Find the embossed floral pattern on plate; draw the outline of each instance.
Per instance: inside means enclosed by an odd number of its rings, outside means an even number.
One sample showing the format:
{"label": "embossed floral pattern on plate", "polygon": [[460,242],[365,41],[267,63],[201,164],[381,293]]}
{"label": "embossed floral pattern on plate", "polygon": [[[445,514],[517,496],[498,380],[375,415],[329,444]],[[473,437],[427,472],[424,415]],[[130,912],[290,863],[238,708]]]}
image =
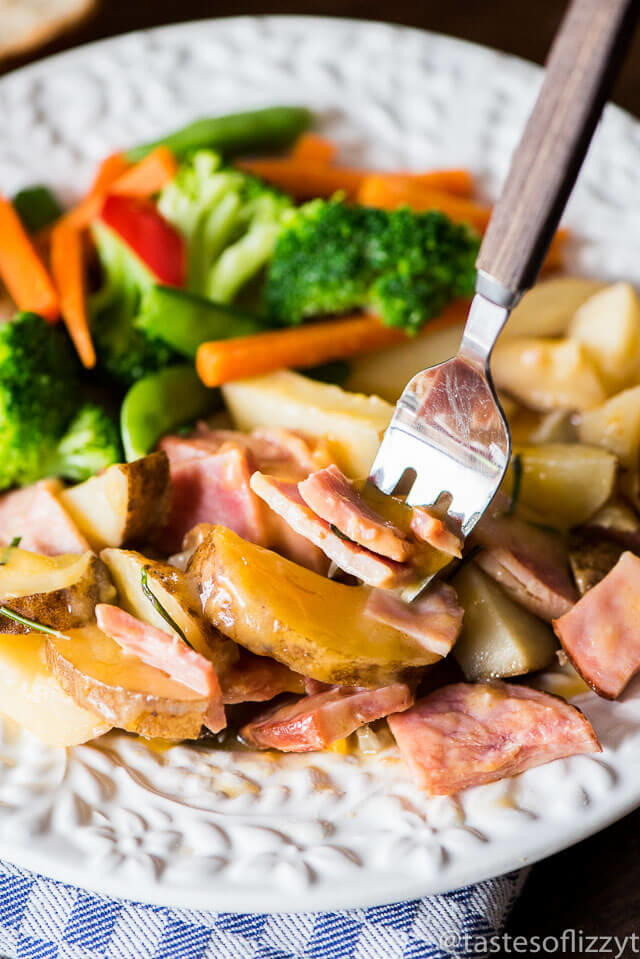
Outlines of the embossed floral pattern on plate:
{"label": "embossed floral pattern on plate", "polygon": [[[511,780],[467,791],[457,799],[426,799],[410,782],[395,750],[363,759],[327,754],[283,757],[210,751],[182,745],[158,754],[130,736],[114,734],[68,752],[44,747],[0,720],[0,857],[29,868],[113,895],[166,904],[243,911],[309,910],[371,905],[438,892],[519,867],[582,838],[640,804],[640,685],[617,704],[586,695],[579,700],[603,740],[604,754],[551,763]],[[0,183],[7,194],[30,182],[48,182],[69,199],[83,190],[98,159],[111,149],[151,137],[197,116],[275,102],[305,102],[317,112],[323,129],[341,143],[344,160],[388,167],[469,166],[487,197],[495,195],[539,82],[540,70],[513,58],[447,38],[384,24],[288,17],[269,17],[200,22],[127,35],[43,61],[0,80]],[[640,123],[609,107],[566,216],[577,237],[572,253],[572,267],[604,278],[640,281],[640,216],[631,199],[640,195]]]}

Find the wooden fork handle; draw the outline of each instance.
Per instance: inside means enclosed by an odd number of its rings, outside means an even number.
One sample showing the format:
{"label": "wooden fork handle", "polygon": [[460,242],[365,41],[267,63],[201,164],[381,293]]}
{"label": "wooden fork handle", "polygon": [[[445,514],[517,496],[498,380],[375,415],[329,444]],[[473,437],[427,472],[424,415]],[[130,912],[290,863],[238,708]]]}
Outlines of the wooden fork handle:
{"label": "wooden fork handle", "polygon": [[477,291],[501,305],[511,306],[522,292],[534,283],[579,171],[611,86],[621,64],[640,10],[640,0],[573,0],[549,54],[542,88],[515,153],[503,191],[496,205],[481,246],[476,265],[479,272]]}

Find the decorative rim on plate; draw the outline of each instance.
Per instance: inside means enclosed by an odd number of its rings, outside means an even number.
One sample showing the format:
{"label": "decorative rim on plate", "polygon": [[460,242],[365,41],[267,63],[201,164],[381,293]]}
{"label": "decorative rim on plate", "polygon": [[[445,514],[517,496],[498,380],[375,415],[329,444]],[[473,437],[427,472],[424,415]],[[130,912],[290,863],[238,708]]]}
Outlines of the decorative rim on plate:
{"label": "decorative rim on plate", "polygon": [[[458,798],[427,799],[414,787],[393,748],[374,757],[283,756],[213,752],[181,745],[161,753],[124,734],[110,734],[95,744],[64,751],[44,747],[6,722],[0,722],[0,856],[16,864],[113,896],[183,907],[237,911],[319,910],[375,905],[444,891],[531,863],[591,834],[640,804],[640,696],[638,683],[619,704],[588,694],[578,699],[606,747],[601,755],[558,761],[509,780],[467,791]],[[475,172],[487,197],[495,194],[540,81],[540,68],[490,50],[417,30],[375,23],[298,17],[238,18],[164,27],[111,39],[39,62],[0,80],[0,107],[4,135],[0,147],[0,185],[8,193],[30,182],[47,182],[70,198],[85,186],[98,159],[116,147],[148,139],[193,117],[279,102],[302,102],[317,112],[323,129],[342,144],[344,160],[388,167],[467,166]],[[572,267],[604,278],[640,281],[640,217],[628,199],[640,195],[640,125],[620,110],[609,107],[566,217],[576,236]]]}

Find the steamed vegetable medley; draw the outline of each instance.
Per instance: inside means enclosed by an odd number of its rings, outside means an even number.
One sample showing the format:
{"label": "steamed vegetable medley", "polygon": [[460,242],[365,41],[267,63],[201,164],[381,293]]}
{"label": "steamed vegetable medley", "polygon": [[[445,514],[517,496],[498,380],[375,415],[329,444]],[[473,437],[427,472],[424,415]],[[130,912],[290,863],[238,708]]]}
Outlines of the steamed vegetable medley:
{"label": "steamed vegetable medley", "polygon": [[[49,744],[70,747],[116,728],[167,741],[201,740],[213,747],[349,753],[398,749],[415,779],[429,794],[450,794],[558,758],[601,749],[589,721],[568,699],[591,688],[607,698],[619,698],[640,666],[640,303],[632,287],[565,276],[547,277],[516,308],[494,352],[493,371],[511,427],[515,451],[501,491],[465,543],[445,517],[378,492],[365,481],[398,395],[414,373],[455,353],[473,286],[475,257],[490,211],[473,199],[473,178],[464,170],[391,173],[339,166],[334,144],[308,130],[312,117],[301,108],[280,107],[198,122],[158,142],[106,157],[85,197],[67,211],[39,184],[0,202],[2,313],[0,332],[0,688],[0,711]],[[558,269],[567,233],[560,231],[551,246],[546,269]],[[406,589],[431,580],[413,603],[405,602]]]}

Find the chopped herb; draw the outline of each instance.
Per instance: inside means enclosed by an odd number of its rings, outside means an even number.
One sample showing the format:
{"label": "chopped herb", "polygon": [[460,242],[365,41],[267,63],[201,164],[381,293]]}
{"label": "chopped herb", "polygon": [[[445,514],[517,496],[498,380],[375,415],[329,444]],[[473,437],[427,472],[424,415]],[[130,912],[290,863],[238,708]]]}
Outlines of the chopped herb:
{"label": "chopped herb", "polygon": [[9,562],[11,550],[18,547],[21,541],[22,537],[20,536],[15,536],[11,541],[8,546],[3,549],[0,559],[0,566],[5,565]]}
{"label": "chopped herb", "polygon": [[143,593],[156,611],[170,627],[174,631],[189,645],[191,645],[188,640],[184,632],[165,608],[152,591],[148,583],[148,576],[146,567],[141,568],[141,584]]}
{"label": "chopped herb", "polygon": [[522,458],[520,454],[516,454],[513,459],[512,463],[513,475],[513,484],[511,496],[511,501],[508,509],[505,514],[509,516],[515,512],[520,496],[522,483],[523,469]]}
{"label": "chopped herb", "polygon": [[10,609],[4,606],[0,606],[0,614],[33,630],[45,633],[61,639],[65,639],[69,638],[63,633],[53,628],[37,622],[21,615]]}
{"label": "chopped herb", "polygon": [[355,541],[351,539],[342,532],[338,527],[333,524],[330,524],[330,528],[332,532],[342,540],[349,543],[354,543]]}

